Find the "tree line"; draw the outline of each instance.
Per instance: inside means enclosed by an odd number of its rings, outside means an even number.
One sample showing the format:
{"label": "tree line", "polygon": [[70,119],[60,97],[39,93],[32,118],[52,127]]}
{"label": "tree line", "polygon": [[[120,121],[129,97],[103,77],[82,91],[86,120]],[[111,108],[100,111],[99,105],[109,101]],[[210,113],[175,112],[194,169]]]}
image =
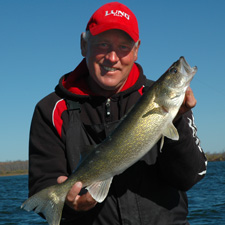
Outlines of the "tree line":
{"label": "tree line", "polygon": [[210,161],[225,161],[225,152],[221,152],[223,153],[206,153],[207,160]]}
{"label": "tree line", "polygon": [[17,161],[12,161],[4,162],[0,162],[0,176],[3,175],[10,175],[23,174],[27,174],[28,172],[28,160],[24,161],[19,160]]}

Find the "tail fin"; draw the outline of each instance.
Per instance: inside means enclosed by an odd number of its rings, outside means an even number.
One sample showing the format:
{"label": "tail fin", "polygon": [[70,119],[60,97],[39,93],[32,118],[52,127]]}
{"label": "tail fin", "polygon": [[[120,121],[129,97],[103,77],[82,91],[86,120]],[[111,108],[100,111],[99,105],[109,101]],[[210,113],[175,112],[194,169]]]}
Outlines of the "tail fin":
{"label": "tail fin", "polygon": [[61,193],[59,190],[59,185],[56,185],[49,187],[39,192],[32,196],[24,202],[21,206],[22,209],[24,209],[29,212],[29,211],[33,210],[37,213],[42,213],[45,217],[49,224],[50,225],[59,225],[61,217],[65,199],[67,193],[62,191]]}

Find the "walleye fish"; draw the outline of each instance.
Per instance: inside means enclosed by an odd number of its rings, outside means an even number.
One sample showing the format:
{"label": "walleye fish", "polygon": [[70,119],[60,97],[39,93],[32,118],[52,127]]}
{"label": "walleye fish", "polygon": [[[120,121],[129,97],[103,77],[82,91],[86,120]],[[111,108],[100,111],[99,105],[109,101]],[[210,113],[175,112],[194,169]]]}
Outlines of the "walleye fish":
{"label": "walleye fish", "polygon": [[173,140],[178,140],[179,136],[177,131],[172,122],[176,115],[184,99],[185,93],[194,75],[197,71],[197,66],[191,68],[183,56],[173,64],[144,94],[118,126],[104,141],[93,149],[83,160],[75,171],[64,183],[51,186],[39,192],[32,196],[22,204],[21,208],[29,211],[33,210],[38,213],[42,213],[45,217],[50,225],[59,225],[66,195],[76,181],[81,181],[83,185],[97,202],[102,202],[106,197],[108,193],[113,177],[121,173],[140,159],[162,138],[161,148],[163,143],[163,137],[165,136]]}

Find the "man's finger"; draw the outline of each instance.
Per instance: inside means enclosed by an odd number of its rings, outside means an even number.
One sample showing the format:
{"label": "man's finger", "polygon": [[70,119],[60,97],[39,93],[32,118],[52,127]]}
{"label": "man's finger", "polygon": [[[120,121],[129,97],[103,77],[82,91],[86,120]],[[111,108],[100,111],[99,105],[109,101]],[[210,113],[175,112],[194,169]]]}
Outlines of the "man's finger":
{"label": "man's finger", "polygon": [[82,183],[80,182],[76,182],[72,187],[70,191],[68,192],[67,197],[66,199],[68,204],[70,205],[74,205],[75,201],[75,200],[77,196],[80,192],[82,187]]}
{"label": "man's finger", "polygon": [[75,209],[77,211],[86,211],[92,209],[97,203],[92,197],[89,193],[88,191],[87,193],[81,196],[77,196],[76,200]]}
{"label": "man's finger", "polygon": [[189,87],[186,92],[185,101],[186,99],[185,103],[186,107],[191,109],[191,108],[195,107],[195,106],[197,102],[194,96],[192,89]]}
{"label": "man's finger", "polygon": [[58,184],[62,183],[68,179],[68,177],[66,176],[61,176],[57,178],[57,183],[60,183]]}

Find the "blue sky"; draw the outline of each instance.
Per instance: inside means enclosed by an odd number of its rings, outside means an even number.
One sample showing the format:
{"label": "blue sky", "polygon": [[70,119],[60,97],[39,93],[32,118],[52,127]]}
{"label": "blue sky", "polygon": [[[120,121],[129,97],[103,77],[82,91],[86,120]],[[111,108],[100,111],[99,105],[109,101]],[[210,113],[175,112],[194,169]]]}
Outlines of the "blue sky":
{"label": "blue sky", "polygon": [[[71,0],[41,0],[37,1],[23,0],[0,0],[0,66],[1,86],[0,90],[1,100],[0,122],[1,126],[0,135],[0,161],[23,160],[28,159],[28,144],[30,124],[34,108],[37,102],[52,91],[62,75],[74,69],[81,60],[80,47],[80,34],[84,31],[89,18],[96,9],[108,1],[98,0],[100,1],[86,0],[79,1]],[[198,135],[201,140],[201,145],[205,152],[218,152],[225,151],[225,91],[224,87],[225,81],[225,0],[191,0],[185,1],[181,0],[161,1],[146,0],[146,1],[127,0],[121,2],[127,5],[136,15],[139,22],[141,45],[137,62],[141,64],[148,78],[155,80],[166,71],[169,66],[181,56],[184,56],[191,66],[198,65],[198,71],[193,80],[191,86],[197,99],[198,103],[194,110],[195,120],[198,130]]]}

